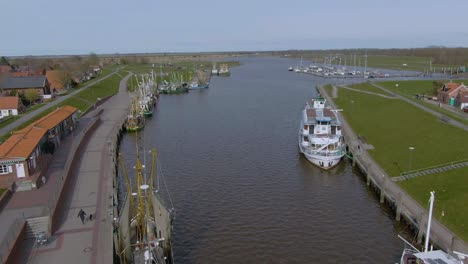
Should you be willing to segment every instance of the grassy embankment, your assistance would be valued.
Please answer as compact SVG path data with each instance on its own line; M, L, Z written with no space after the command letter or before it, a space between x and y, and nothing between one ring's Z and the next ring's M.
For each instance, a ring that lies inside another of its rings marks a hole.
M102 98L116 94L118 92L120 80L123 78L120 76L124 76L128 73L119 71L120 75L116 74L88 88L65 100L56 106L49 107L35 116L31 119L17 127L13 129L13 131L21 129L29 125L33 122L43 117L51 112L57 108L65 105L69 105L77 108L83 113L91 107L96 103L98 98ZM7 139L11 135L8 133L0 137L0 143Z
M424 95L437 96L434 90L432 80L422 80L418 81L389 81L376 83L390 90L415 102L427 107L453 119L468 125L468 114L465 118L450 111L443 108L439 107L437 103L433 103L423 100L416 99L416 94L420 95ZM461 82L467 83L466 81L456 81ZM398 84L398 87L395 85Z
M156 64L154 68L151 64L132 64L128 65L125 69L126 71L130 71L136 74L143 74L151 72L153 69L157 76L157 82L161 81L160 73L163 72L164 76L163 75L162 80L168 81L175 76L180 77L185 81L189 81L195 74L195 70L201 70L205 71L210 72L213 66L213 62L209 61L185 61L181 62L175 62L170 65L165 65L161 67ZM130 91L134 90L137 84L136 79L133 77L126 82ZM241 65L238 61L227 61L223 63L227 64L229 68ZM220 63L220 62L217 62L218 68Z
M410 156L409 146L415 147L412 157L411 170L420 169L460 160L468 159L468 152L466 145L467 132L463 130L441 122L434 116L401 100L384 98L379 96L339 89L338 96L334 100L338 108L344 109L343 113L346 119L356 133L364 137L368 143L376 147L368 152L390 176L397 176L402 172L410 170L409 165ZM446 212L442 221L462 238L468 241L468 226L464 225L462 219L468 218L468 210L457 208L460 204L459 199L466 202L468 181L466 175L468 168L446 172L439 175L421 176L411 180L398 182L404 189L425 207L430 190L438 190L437 196L436 212ZM331 86L326 87L327 92L331 93ZM441 218L441 214L435 217Z
M0 196L7 190L5 189L4 189L0 188Z
M348 87L364 91L369 92L376 93L388 96L392 96L390 94L382 90L375 87L368 83L360 83L356 84L348 85ZM339 92L338 93L339 95Z

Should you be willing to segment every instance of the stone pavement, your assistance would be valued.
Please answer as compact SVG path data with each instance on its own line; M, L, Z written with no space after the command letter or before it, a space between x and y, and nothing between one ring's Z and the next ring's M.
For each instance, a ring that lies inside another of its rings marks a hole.
M127 115L130 101L126 88L126 82L130 75L121 80L119 93L106 101L96 110L103 109L100 123L94 132L90 135L81 151L77 153L78 161L73 169L74 173L70 175L69 182L64 190L64 195L56 217L56 231L52 235L51 241L47 246L35 247L33 241L25 241L22 252L18 255L17 263L65 263L69 264L76 263L111 263L113 259L113 247L112 182L113 176L110 165L109 146L108 142L115 132L115 127L120 126ZM83 225L77 216L80 209L84 210L88 216L92 213L94 220L87 220Z

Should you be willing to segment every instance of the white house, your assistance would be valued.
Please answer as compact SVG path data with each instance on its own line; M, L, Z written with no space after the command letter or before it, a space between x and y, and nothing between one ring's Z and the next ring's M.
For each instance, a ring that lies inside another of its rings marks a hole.
M19 112L23 110L23 106L19 97L15 96L2 96L4 97L0 97L0 119L13 115L18 115Z

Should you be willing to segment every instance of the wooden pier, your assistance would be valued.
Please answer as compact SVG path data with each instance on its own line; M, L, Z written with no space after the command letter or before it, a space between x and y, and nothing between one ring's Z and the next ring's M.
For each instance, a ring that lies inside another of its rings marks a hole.
M412 225L417 232L417 237L418 243L421 243L426 231L428 213L424 207L423 207L401 188L392 179L372 158L366 150L364 150L357 136L345 119L342 114L338 112L339 117L342 124L342 128L348 147L348 154L352 159L353 166L358 166L363 173L368 187L372 187L380 196L380 204L385 202L395 210L396 218L398 222L402 218ZM431 243L447 252L451 252L455 251L462 252L468 252L468 247L467 243L458 237L451 231L437 220L433 218L431 226ZM320 84L317 88L320 94L329 101L333 108L337 109L335 103Z

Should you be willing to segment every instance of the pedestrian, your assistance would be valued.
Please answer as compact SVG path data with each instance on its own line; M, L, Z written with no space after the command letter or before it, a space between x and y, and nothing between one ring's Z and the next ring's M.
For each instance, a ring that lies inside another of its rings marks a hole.
M93 219L93 214L90 214L89 217L89 221L92 221Z
M46 181L46 177L44 176L41 177L42 185L45 185Z
M81 208L78 214L78 216L81 220L84 225L84 221L86 214Z

